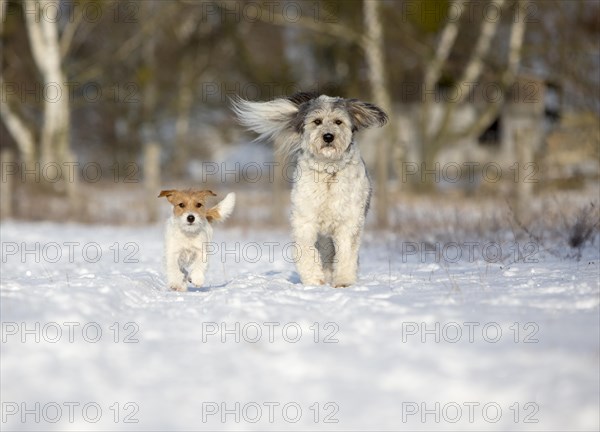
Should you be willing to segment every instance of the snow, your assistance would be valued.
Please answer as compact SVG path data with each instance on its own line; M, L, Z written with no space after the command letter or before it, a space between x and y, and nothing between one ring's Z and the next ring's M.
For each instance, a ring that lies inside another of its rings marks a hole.
M301 285L290 258L288 231L238 229L220 225L215 231L216 253L212 256L206 286L183 294L165 291L162 226L123 227L10 221L2 224L1 315L2 319L1 372L2 430L510 430L599 430L600 395L599 252L589 247L579 261L536 252L536 262L485 261L480 254L453 262L401 252L397 241L367 233L361 253L360 280L348 289Z

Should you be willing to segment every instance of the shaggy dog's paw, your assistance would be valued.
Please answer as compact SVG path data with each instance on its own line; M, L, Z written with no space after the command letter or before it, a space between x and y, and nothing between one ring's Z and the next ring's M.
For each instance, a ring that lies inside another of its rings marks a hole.
M323 285L326 283L325 282L324 278L320 278L316 277L318 278L306 278L302 279L302 284L305 285L314 285L312 286L319 285Z
M332 285L336 288L345 288L350 286L354 284L356 279L352 278L336 277L338 278L334 278Z
M187 289L186 285L182 284L170 284L170 290L173 291L183 292L187 291Z

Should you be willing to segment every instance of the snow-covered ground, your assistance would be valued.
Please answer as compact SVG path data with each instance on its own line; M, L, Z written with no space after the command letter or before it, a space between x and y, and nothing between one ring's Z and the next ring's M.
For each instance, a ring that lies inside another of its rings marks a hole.
M561 259L526 245L502 245L504 258L496 261L497 246L485 243L441 246L439 258L427 251L433 247L368 232L361 253L360 281L348 289L300 285L291 257L288 232L218 227L206 287L185 293L166 292L162 262L162 226L102 227L71 224L6 222L2 224L1 321L1 430L527 430L596 430L600 429L599 252L588 247L581 260ZM522 252L514 263L514 250Z

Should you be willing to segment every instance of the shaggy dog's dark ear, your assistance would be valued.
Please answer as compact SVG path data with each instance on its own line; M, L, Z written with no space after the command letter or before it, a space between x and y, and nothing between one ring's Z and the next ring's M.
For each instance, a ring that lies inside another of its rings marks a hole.
M388 117L386 113L379 107L373 104L355 99L348 99L346 102L346 108L351 117L354 131L360 130L375 126L381 127L386 124Z
M290 120L289 125L290 128L297 133L302 134L305 118L309 110L311 103L314 99L318 99L321 95L316 92L298 92L286 98L291 102L298 106L298 111L294 117Z
M288 97L288 100L295 104L296 105L300 105L313 99L317 99L320 95L319 93L315 92L298 92Z
M306 101L298 106L298 111L294 117L290 120L289 127L295 132L299 134L303 133L305 118L309 111L311 104L310 100Z

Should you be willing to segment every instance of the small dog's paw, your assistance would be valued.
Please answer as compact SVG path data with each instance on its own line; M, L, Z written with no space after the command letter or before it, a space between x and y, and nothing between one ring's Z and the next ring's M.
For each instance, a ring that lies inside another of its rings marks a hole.
M190 283L197 287L201 287L204 283L205 281L204 274L197 272L192 272L189 277L188 280Z
M334 286L334 288L346 288L352 285L351 283L336 283Z
M187 289L186 285L182 284L170 284L170 290L173 291L183 292L187 291Z

